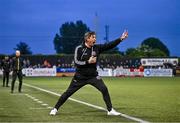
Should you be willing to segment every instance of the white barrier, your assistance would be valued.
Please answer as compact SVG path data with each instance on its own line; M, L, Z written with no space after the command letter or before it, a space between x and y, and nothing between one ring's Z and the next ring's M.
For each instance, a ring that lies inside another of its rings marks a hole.
M145 69L144 72L144 76L147 77L154 77L152 76L156 77L158 76L163 77L161 76L166 77L172 77L173 76L173 72L172 69Z
M161 66L165 63L170 63L175 66L178 64L178 58L142 58L141 60L141 64L144 66Z
M143 75L143 71L142 71L139 69L128 69L118 68L120 69L115 69L114 72L114 76L120 76L118 77L123 76L128 76L135 77L133 76L142 77Z
M161 76L167 77L165 76L169 77L172 77L173 75L173 70L171 69L144 69L144 72L139 70L140 69L121 69L123 68L113 70L111 69L106 68L102 69L98 69L98 72L100 76L138 76L151 77L155 76L156 77L158 76L163 77ZM55 76L57 75L56 68L38 68L34 69L30 68L25 68L27 69L23 69L22 71L25 76ZM2 70L0 70L0 75L3 75Z
M101 69L99 68L98 70L99 76L113 76L113 72L112 69L108 69L108 68Z
M23 74L25 74L25 76L56 76L56 68L38 68L34 69L30 68L25 68L27 69L23 69Z
M118 68L120 69L115 69L114 72L114 76L130 76L130 70L128 69Z

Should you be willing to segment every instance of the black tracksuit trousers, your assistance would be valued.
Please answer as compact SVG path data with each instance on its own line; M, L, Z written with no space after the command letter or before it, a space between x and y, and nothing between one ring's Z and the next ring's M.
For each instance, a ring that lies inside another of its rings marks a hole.
M9 72L4 71L3 74L3 88L5 85L5 81L6 83L6 87L8 87L9 79Z
M83 79L80 77L75 75L70 84L68 88L61 96L55 106L56 109L58 110L70 96L82 87L88 84L89 84L95 87L96 88L102 93L104 101L105 101L107 108L107 109L109 112L112 108L111 100L109 94L108 90L106 86L103 81L99 76L87 79Z
M21 70L19 71L13 71L12 78L11 88L11 92L15 91L14 90L14 86L17 76L19 80L19 84L18 91L21 92L22 84L23 75Z

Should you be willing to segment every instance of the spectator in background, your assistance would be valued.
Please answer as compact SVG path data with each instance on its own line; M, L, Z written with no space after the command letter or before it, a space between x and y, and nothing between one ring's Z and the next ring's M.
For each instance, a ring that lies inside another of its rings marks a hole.
M25 59L23 61L23 68L26 68L27 67L27 63Z
M59 59L58 58L56 66L59 67L61 67L61 60Z
M43 68L46 68L48 65L48 61L46 60L44 60L43 64Z
M26 61L26 66L27 68L30 67L30 60L28 58Z
M47 64L47 68L51 68L52 66L49 61Z
M12 71L13 69L12 79L11 92L12 94L14 90L14 86L17 76L19 79L19 86L18 90L21 94L22 82L23 76L22 71L23 65L23 61L20 56L20 51L16 50L16 55L13 59L12 62Z
M43 64L43 68L51 68L52 67L50 63L46 60L44 60Z
M9 80L10 66L10 61L8 56L5 56L4 60L2 62L3 78L3 87L5 87L5 81L6 83L6 87L9 87L8 82L9 84Z

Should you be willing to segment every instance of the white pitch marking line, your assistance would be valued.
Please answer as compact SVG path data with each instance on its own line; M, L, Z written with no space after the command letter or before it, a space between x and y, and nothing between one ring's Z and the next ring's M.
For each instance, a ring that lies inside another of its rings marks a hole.
M28 94L25 94L26 96L30 98L34 101L38 102L40 100L38 99L37 99L34 97Z
M48 104L43 103L43 101L41 101L38 99L28 94L25 94L26 96L30 98L34 101L41 104L43 106L48 106L45 108L29 108L32 109L47 109L51 108L52 110L52 107L49 107Z
M36 98L28 94L25 94L26 96L32 99L34 99Z
M44 106L48 106L48 104L44 104L46 103L40 105Z
M37 99L34 97L33 97L29 97L33 100Z
M54 107L47 107L48 109L52 109Z
M36 101L39 103L43 103L43 101Z
M81 104L83 104L91 107L105 111L107 111L105 108L91 104L86 102L71 98L68 98L69 100L80 103ZM24 85L38 90L48 93L53 95L60 96L62 95L45 89L34 86L26 83L24 83ZM142 120L142 119L131 116L121 113L120 116L121 116L134 121L144 123L150 123L148 121Z
M38 101L40 100L35 98L33 100L37 102Z
M11 95L20 96L24 96L24 94L20 93L14 93Z
M48 109L46 108L35 108L31 107L28 109L35 110Z

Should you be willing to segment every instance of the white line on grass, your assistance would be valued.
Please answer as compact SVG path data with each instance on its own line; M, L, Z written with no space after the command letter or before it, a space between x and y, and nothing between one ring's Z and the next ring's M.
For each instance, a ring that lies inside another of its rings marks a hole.
M40 105L44 106L48 106L48 104L44 104L46 103Z
M38 101L40 100L38 99L34 98L36 99L32 99L37 102Z
M52 109L54 107L47 107L48 109Z
M24 96L24 94L22 93L15 93L17 94L13 93L12 96Z
M107 111L105 108L91 104L86 102L71 98L68 98L69 100L80 103L81 104L87 105L87 106L91 107L105 111ZM48 93L53 95L60 96L62 95L57 93L41 88L40 88L36 86L31 85L26 83L24 83L24 85L38 90ZM134 121L144 123L150 123L148 121L142 120L142 119L127 115L127 114L120 113L120 117L121 116Z
M31 109L49 109L49 108L48 104L43 103L43 101L41 101L38 99L28 94L25 94L26 96L30 98L34 101L41 104L42 106L46 106L46 108L28 108Z
M37 108L31 107L28 109L33 110L43 110L41 109L45 110L43 109L49 109L45 107L43 108Z
M41 104L42 103L44 102L42 101L36 101Z

